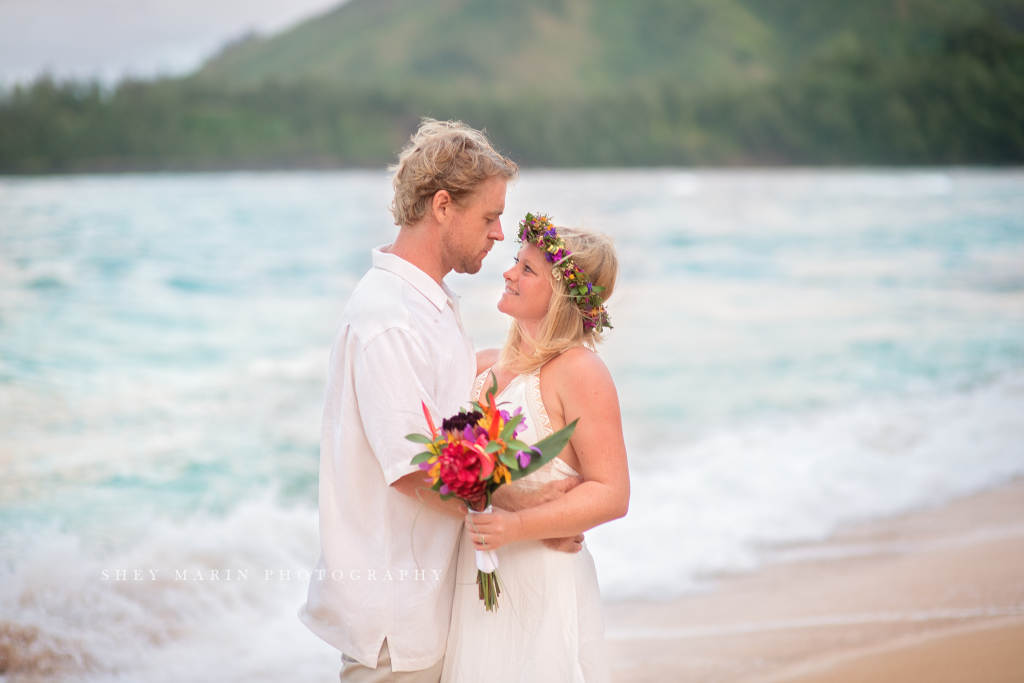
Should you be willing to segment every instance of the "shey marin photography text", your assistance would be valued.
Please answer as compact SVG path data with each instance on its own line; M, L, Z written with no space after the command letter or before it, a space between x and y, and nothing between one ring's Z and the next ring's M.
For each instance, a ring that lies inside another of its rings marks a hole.
M333 570L329 576L326 570L307 570L273 569L253 570L253 578L268 581L308 581L314 577L318 580L351 581L440 581L446 571L439 569L386 569L375 569ZM135 569L104 569L100 571L101 581L152 581L163 580L186 581L249 581L250 569L176 569L170 570L133 568Z

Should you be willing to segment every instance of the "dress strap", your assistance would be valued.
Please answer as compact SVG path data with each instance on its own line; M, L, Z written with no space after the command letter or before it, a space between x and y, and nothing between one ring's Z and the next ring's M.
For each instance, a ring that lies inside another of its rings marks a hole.
M471 401L478 401L479 399L485 382L493 368L493 366L477 376L471 396Z
M540 368L538 368L528 375L528 398L531 403L532 411L538 418L538 431L541 438L545 438L553 433L550 420L542 399L540 389Z

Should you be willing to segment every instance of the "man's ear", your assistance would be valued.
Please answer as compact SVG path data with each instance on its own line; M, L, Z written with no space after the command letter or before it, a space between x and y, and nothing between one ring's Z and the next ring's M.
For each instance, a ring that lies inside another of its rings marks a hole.
M439 223L445 223L450 219L454 205L451 195L448 190L437 190L432 199L431 209L435 219Z

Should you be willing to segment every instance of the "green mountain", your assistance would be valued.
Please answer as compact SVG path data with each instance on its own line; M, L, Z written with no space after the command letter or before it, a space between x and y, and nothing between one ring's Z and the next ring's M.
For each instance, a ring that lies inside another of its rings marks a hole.
M47 79L0 94L0 173L180 169L384 167L424 116L460 119L487 132L499 147L524 165L565 166L852 164L1024 164L1024 0L353 0L279 35L230 45L191 77L122 83L111 92L89 83L56 83Z
M788 77L809 60L868 52L884 59L895 59L936 47L948 27L995 19L1013 24L1024 20L1024 0L677 0L354 0L275 37L251 39L227 49L204 66L198 78L235 86L254 86L267 81L290 83L305 81L396 90L416 84L471 93L524 93L535 90L562 95L607 91L642 82L670 82L703 89L744 86Z

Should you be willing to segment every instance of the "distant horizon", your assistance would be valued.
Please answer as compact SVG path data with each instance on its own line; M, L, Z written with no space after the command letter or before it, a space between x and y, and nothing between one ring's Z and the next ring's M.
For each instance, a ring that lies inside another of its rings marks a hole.
M147 80L188 75L229 44L251 34L263 36L278 33L344 3L349 0L231 0L155 0L143 8L131 0L0 0L0 89L29 84L49 75L58 81L98 82L107 88L127 79Z

